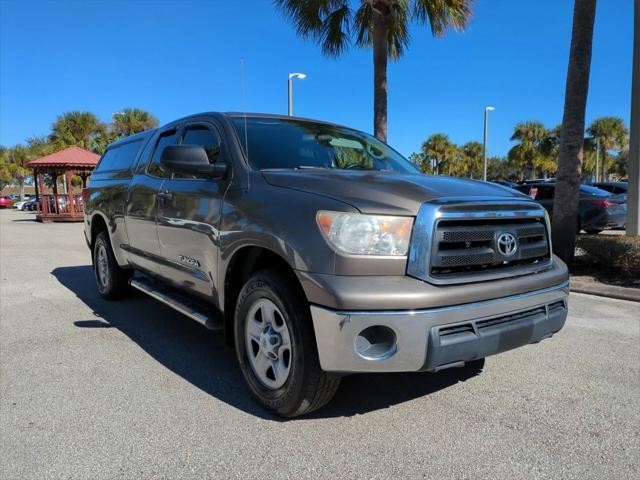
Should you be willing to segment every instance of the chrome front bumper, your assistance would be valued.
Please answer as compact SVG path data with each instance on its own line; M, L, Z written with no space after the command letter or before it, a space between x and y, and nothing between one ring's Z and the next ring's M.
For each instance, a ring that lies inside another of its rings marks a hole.
M435 371L540 341L551 336L562 328L566 320L569 286L566 282L556 286L518 295L481 302L423 310L389 311L336 311L313 305L311 310L321 367L324 371L358 372ZM395 345L375 357L358 354L362 341L361 332L369 327L380 327L395 334Z

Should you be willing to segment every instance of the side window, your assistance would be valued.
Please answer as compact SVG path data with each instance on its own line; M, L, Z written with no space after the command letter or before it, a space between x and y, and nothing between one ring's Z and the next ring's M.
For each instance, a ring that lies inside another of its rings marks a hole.
M103 156L95 172L114 171L125 171L130 169L142 145L142 141L138 140L117 146L109 149Z
M179 128L174 130L169 130L161 135L158 141L150 164L147 170L148 174L158 177L168 177L167 173L163 171L160 165L160 158L165 147L171 145L178 143L178 138Z
M210 163L216 163L219 159L221 148L221 144L219 136L212 130L207 127L198 125L189 127L186 130L182 142L183 145L189 145L202 146L207 153Z
M543 200L552 200L554 196L554 189L553 187L545 186L539 186L538 189L535 199L536 200L538 201Z

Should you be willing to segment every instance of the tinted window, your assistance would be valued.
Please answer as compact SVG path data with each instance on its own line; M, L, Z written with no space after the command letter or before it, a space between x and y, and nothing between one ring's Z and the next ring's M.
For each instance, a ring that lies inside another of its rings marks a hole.
M142 140L139 140L109 148L105 153L95 171L97 172L110 171L122 171L130 169L142 145Z
M179 130L176 129L163 133L158 140L151 162L147 170L149 174L159 177L164 177L168 176L162 169L160 166L160 159L163 151L166 146L176 144L178 141L178 136Z
M580 193L593 195L600 196L608 196L610 193L606 191L599 188L594 187L586 185L580 185Z
M220 152L220 140L217 134L205 126L194 126L187 128L182 143L184 145L189 145L202 146L207 153L210 163L214 163L218 160Z
M554 187L546 186L539 185L538 187L537 185L537 193L535 197L535 200L539 201L544 200L549 200L553 199L554 195Z
M252 166L257 169L283 168L287 169L304 168L314 168L393 171L408 173L419 173L417 169L407 160L385 144L371 136L358 131L323 123L275 118L237 117L232 120L241 143ZM248 145L244 145L247 138Z

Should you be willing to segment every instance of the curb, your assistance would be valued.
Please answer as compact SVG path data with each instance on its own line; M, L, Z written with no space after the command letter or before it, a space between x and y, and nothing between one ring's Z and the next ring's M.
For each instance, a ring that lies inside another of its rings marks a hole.
M580 293L629 301L640 302L640 289L616 286L608 285L597 282L587 282L572 278L570 282L570 291L573 292Z

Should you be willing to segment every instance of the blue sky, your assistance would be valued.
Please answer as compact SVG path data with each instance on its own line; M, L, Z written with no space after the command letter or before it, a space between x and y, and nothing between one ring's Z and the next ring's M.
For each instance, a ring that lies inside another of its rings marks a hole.
M337 60L324 58L315 44L297 38L291 25L274 9L271 0L129 1L58 1L0 0L0 145L14 145L28 137L47 133L56 116L69 110L89 110L108 122L112 113L128 106L146 108L164 123L184 115L204 111L252 111L286 113L286 73L300 70L309 76L295 83L295 114L332 121L368 131L372 131L372 51L354 48ZM490 122L490 155L506 154L515 122L538 119L551 127L561 122L573 7L573 0L477 0L469 30L434 40L427 28L413 25L411 46L403 58L389 65L389 143L406 155L417 150L429 133L446 132L456 143L482 139L483 105L495 105ZM600 0L597 11L587 121L602 115L620 116L629 124L632 44L632 0ZM240 58L245 62L246 101L241 91Z

